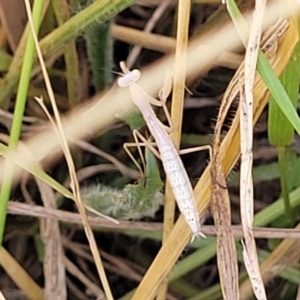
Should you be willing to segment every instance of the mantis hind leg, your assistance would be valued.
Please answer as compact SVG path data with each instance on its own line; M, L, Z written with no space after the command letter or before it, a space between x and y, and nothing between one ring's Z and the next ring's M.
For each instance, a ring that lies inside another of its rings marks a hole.
M153 142L149 142L138 130L133 130L133 135L135 142L136 143L125 143L124 142L123 147L126 152L138 169L142 177L144 173L145 172L142 171L146 169L146 165L145 161L144 156L142 153L141 146L144 146L149 148L156 157L160 159L160 157L159 153L155 147L153 146L157 144ZM129 149L132 147L137 147L142 163L143 167L143 170L137 161L132 154ZM143 142L141 144L140 140L141 141Z
M179 150L179 154L182 155L195 152L207 150L209 151L209 157L211 162L212 158L212 146L210 145L205 145L201 146L190 148Z

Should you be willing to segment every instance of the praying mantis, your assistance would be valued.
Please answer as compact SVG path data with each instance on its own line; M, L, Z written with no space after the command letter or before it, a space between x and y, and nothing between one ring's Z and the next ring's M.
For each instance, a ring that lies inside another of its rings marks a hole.
M184 154L189 152L187 150L179 151L175 148L174 144L169 134L172 129L172 122L165 103L171 89L171 85L162 88L159 94L160 101L149 96L137 83L141 75L140 71L136 69L129 71L124 62L120 62L120 67L123 72L123 76L118 79L118 86L123 88L128 87L132 100L140 111L157 145L158 151L137 131L132 131L137 145L139 145L138 138L142 141L144 145L148 146L155 155L161 160L173 193L178 205L180 211L184 216L187 223L194 237L200 236L205 237L201 230L200 220L192 187L182 162L178 153ZM163 108L170 126L164 125L156 116L151 104ZM207 150L211 151L211 146L202 146L192 149L192 151ZM134 160L130 152L131 151L127 151L130 157Z

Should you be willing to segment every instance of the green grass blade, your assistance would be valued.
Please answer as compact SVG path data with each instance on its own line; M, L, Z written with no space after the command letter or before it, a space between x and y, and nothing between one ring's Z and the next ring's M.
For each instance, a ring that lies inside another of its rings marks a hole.
M259 56L258 65L258 70L262 78L269 89L277 104L286 118L294 128L300 136L300 120L296 111L286 91L278 78L273 71L272 67L270 65L265 56L261 53Z
M287 93L282 85L280 81L277 77L268 61L264 54L260 50L258 58L258 63L257 65L258 71L269 90L280 109L287 119L295 129L300 136L300 120L295 109L292 104ZM245 46L246 45L246 41L245 37L249 31L248 25L247 24L239 10L234 0L228 0L226 1L229 13L234 23L237 27L236 28Z
M293 222L293 216L290 204L289 191L288 182L287 165L287 157L285 154L285 147L278 147L278 161L280 173L280 180L282 193L284 202L284 206L286 221L286 226L291 226Z
M11 159L10 160L11 164L14 164L20 167L37 178L38 178L50 186L55 190L63 195L68 198L73 199L74 199L73 194L67 189L42 170L39 166L35 165L30 165L30 162L29 162L25 159L19 155L13 155ZM6 154L10 151L9 147L6 146L0 143L0 152L2 156L6 157Z
M282 193L284 199L285 215L286 226L292 226L293 222L293 213L290 206L289 192L290 190L288 185L289 177L287 171L288 158L285 154L285 147L292 143L294 136L294 129L275 101L272 96L269 103L268 124L268 135L270 143L277 147L278 151L278 162L280 169L280 178ZM300 43L298 42L293 55L282 76L281 77L281 82L285 89L294 108L296 109L298 98L299 81L300 61Z
M33 64L35 49L33 38L31 32L28 37L24 58L24 62L22 68L19 85L14 112L14 115L9 143L9 148L13 149L17 146L19 139L21 131L22 122L25 106L27 98L28 89L30 81L31 76L30 76ZM6 159L4 167L4 174L5 174L1 189L0 196L0 245L2 245L3 236L5 227L7 207L8 202L10 197L11 189L13 181L13 173L14 164ZM34 29L38 32L39 28L42 10L44 2L43 0L34 2L33 11L33 15Z
M286 146L292 143L294 135L294 129L293 127L282 112L273 97L270 97L269 105L268 120L268 132L269 142L275 146L280 147ZM295 110L297 105L298 99L299 78L300 66L300 43L298 43L295 49L294 53L281 78L281 82L285 89Z

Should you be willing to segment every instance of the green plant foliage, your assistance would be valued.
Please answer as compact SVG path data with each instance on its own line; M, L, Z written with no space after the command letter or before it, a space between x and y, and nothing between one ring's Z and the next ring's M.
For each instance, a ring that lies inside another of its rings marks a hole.
M164 201L164 196L160 191L162 188L163 184L161 180L155 156L146 147L146 176L138 180L137 184L129 184L125 186L123 190L109 187L100 184L94 185L84 188L81 190L83 201L89 206L102 214L119 219L140 219L144 217L153 217Z

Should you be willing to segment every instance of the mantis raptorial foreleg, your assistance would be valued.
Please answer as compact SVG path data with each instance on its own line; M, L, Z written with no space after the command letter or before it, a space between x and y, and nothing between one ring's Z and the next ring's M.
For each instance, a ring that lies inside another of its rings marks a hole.
M158 93L158 96L159 100L153 98L153 97L149 96L149 101L152 105L160 107L162 107L164 111L169 127L163 124L162 125L165 130L169 133L173 132L174 128L171 116L168 110L166 103L168 98L171 93L173 85L173 77L171 71L167 71L164 78L164 82L162 86L162 87ZM187 93L191 93L187 87L184 88L189 92Z
M165 125L158 119L156 119L160 127L164 130L169 133L173 131L174 129L171 117L166 104L167 99L171 92L172 84L171 74L166 73L166 74L163 86L159 92L159 100L147 95L148 101L154 106L163 108L169 126ZM133 136L136 143L124 143L123 147L142 175L143 173L139 163L137 161L133 156L129 149L129 148L134 147L138 148L139 155L141 159L144 170L145 168L145 161L140 146L147 146L152 152L156 157L160 159L160 153L152 146L157 144L149 141L137 130L133 130ZM143 142L141 144L139 140ZM124 68L121 69L124 71ZM136 75L139 76L139 74Z
M149 96L149 101L152 105L163 108L169 126L167 126L157 119L161 127L169 133L173 132L174 128L171 116L167 107L166 103L168 98L171 93L172 89L172 83L173 79L172 76L171 71L167 71L165 76L163 85L158 94L159 100ZM199 146L191 148L179 150L179 154L182 155L195 152L207 150L209 151L209 157L211 161L212 155L212 149L211 145L205 145L203 146ZM152 151L154 155L160 159L159 152L152 146L156 143L151 143L151 148L149 143L145 137L141 135L138 131L137 133L133 133L135 137L137 134L143 142L142 146L147 146ZM136 146L139 147L138 139L135 138ZM131 146L135 146L135 143L132 143Z

